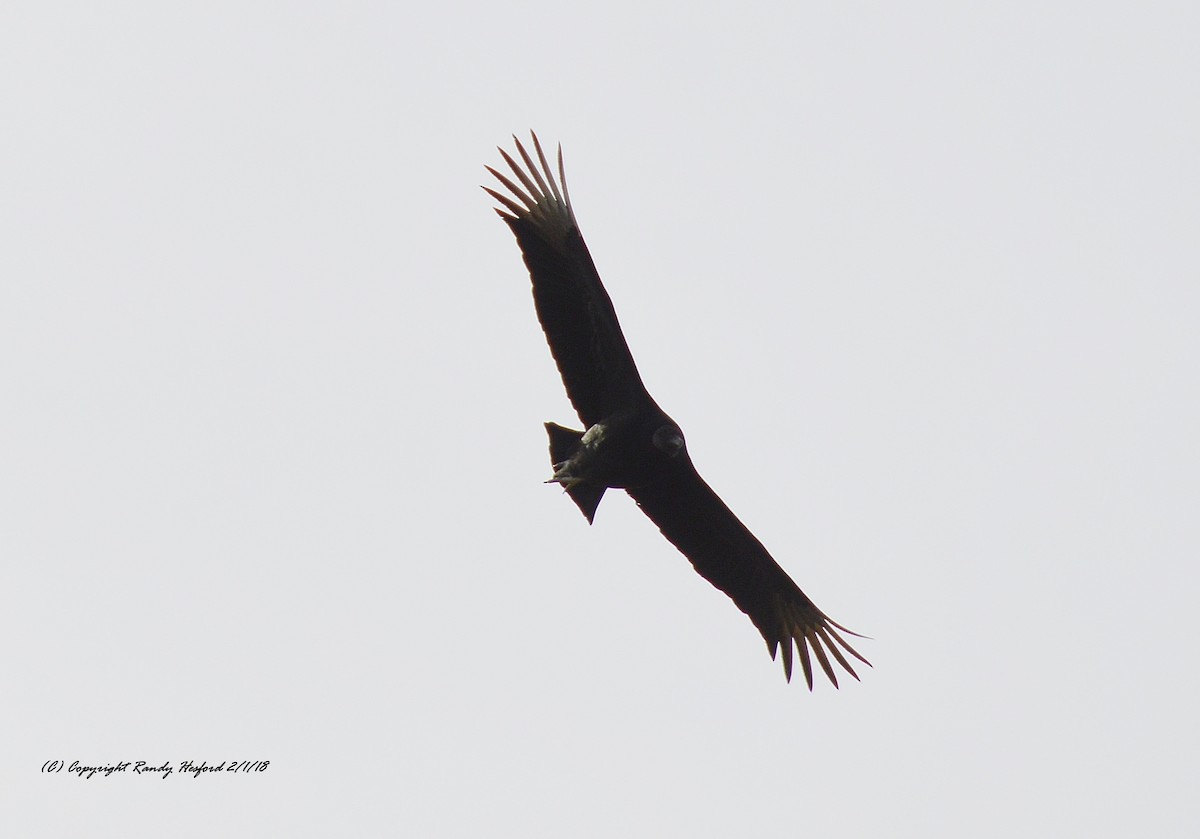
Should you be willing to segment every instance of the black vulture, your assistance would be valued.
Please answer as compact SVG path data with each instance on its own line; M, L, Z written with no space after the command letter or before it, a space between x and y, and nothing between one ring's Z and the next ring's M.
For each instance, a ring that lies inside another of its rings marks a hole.
M828 618L801 590L695 470L681 430L646 391L612 306L582 236L568 196L561 145L558 150L558 180L534 134L532 138L536 161L514 135L519 162L501 148L499 152L517 180L486 166L509 194L483 187L501 206L496 211L514 233L531 277L536 311L572 405L586 429L582 432L546 422L553 473L549 483L559 483L591 523L606 488L624 489L667 538L689 559L698 573L732 599L762 633L773 659L782 644L785 675L791 681L794 642L810 691L814 681L809 649L833 685L839 684L830 657L854 678L858 677L844 653L870 665L837 631L863 638Z

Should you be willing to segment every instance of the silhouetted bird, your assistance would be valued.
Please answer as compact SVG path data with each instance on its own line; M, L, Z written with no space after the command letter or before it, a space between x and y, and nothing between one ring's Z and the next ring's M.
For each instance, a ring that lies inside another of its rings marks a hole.
M504 208L496 210L514 233L531 276L536 311L570 399L586 429L580 432L547 422L554 482L560 483L590 523L606 488L622 488L690 561L698 573L730 597L763 634L773 659L782 643L784 673L791 680L794 641L809 689L814 681L809 649L834 686L838 682L829 657L858 679L844 653L870 665L837 631L861 637L829 619L801 590L693 468L680 427L657 404L645 389L611 303L589 254L570 204L560 145L557 183L537 138L532 136L537 163L514 136L522 166L501 148L500 153L518 182L487 166L509 195L484 187Z

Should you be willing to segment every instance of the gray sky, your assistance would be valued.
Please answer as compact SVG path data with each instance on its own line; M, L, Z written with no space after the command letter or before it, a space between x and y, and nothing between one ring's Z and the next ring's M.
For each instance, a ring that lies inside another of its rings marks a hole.
M760 6L497 4L12 3L0 13L0 225L0 568L1 829L5 835L332 836L1196 836L1196 622L1200 541L1200 200L1197 8L1189 3L799 4ZM478 186L513 131L564 144L574 206L649 389L684 428L697 467L811 597L836 620L873 638L858 645L876 666L839 690L786 683L749 620L694 572L623 493L609 494L592 529L548 478L544 420L577 425L538 327L517 247ZM270 760L266 772L198 777L42 774L48 760L94 764Z

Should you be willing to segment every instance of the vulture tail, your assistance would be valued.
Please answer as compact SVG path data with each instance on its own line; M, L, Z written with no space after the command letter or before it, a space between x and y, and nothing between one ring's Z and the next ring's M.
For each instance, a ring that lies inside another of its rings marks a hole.
M551 463L556 469L559 464L570 461L578 451L583 432L563 427L548 421L545 425L549 438L549 447ZM606 488L585 482L580 482L572 485L563 484L565 490L587 519L590 525L593 521L596 510Z

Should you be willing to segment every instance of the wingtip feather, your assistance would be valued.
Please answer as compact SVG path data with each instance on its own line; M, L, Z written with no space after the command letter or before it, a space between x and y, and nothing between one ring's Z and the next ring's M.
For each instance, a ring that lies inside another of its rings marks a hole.
M801 640L796 645L799 651L802 668L805 676L807 686L811 693L814 687L813 680L813 674L812 667L807 645ZM792 639L785 639L785 643L790 650L792 643Z
M813 654L815 655L823 671L835 688L839 687L836 674L831 665L822 645L821 644L819 638L805 636L797 639L797 644L806 646L811 645Z
M780 644L778 640L769 644L772 660L776 660L777 651L782 650L782 661L785 673L786 682L791 683L793 663L791 644L787 643Z

